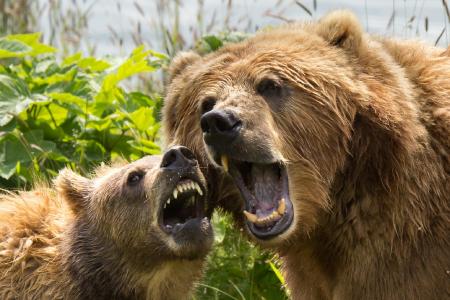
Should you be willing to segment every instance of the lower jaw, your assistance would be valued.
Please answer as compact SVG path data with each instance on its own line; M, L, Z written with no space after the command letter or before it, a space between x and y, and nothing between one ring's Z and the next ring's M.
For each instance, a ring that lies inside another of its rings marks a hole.
M273 223L268 225L269 229L262 226L258 226L244 217L247 228L250 234L257 239L267 241L274 240L278 237L285 235L286 232L288 232L292 225L294 217L294 211L292 202L290 200L288 193L283 193L280 199L284 199L284 203L285 207L282 213L280 210L281 218ZM240 191L241 197L245 199L245 207L246 211L251 211L251 206L247 197L249 193L248 190L243 190L238 184L238 188ZM281 202L279 202L277 207L274 208L274 212L278 211ZM287 189L287 183L286 185L286 191ZM262 227L261 229L257 227Z
M175 231L170 234L176 243L185 245L190 246L200 245L204 243L207 243L209 238L212 234L212 227L209 220L205 217L200 217L196 218L193 218L189 220L182 224L179 230Z
M292 224L291 224L293 220L293 216L294 215L290 214L285 216L274 224L270 230L258 229L257 226L249 221L246 221L246 225L251 235L260 240L264 240L266 241L275 239L280 236L281 236L288 231ZM288 223L290 225L284 225Z

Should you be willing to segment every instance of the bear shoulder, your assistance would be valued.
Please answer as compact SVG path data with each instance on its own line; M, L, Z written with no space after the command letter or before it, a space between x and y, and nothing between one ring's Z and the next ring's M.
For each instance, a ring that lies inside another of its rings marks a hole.
M42 187L29 191L24 191L16 193L11 192L0 195L0 275L0 299L16 299L24 296L41 298L50 295L54 297L62 297L66 295L68 286L62 284L64 276L63 270L59 268L62 264L58 264L61 238L67 221L72 216L63 200L59 199L54 191L46 187ZM26 276L32 273L34 276Z

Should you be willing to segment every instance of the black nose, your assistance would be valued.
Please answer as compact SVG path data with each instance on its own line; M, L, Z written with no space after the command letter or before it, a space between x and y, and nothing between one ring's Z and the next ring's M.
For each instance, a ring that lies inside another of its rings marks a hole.
M175 169L179 169L191 167L197 165L197 161L195 156L192 151L187 148L183 146L173 146L166 151L163 156L161 164L161 168Z
M228 144L234 140L239 134L241 127L242 122L236 115L235 113L227 111L221 110L212 110L202 115L201 120L201 127L204 134L204 139L207 144L213 146L219 147L224 146Z

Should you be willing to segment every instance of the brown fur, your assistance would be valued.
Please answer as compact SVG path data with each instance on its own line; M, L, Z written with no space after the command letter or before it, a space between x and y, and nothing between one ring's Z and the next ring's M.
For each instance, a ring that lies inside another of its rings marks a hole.
M201 57L189 55L190 60L177 59L171 69L177 70L168 88L163 115L164 133L168 144L183 144L195 150L208 170L208 180L214 191L216 205L232 212L242 225L242 201L236 188L210 158L211 154L205 148L199 122L201 105L209 96L217 99L214 109L231 109L244 121L243 143L235 147L235 155L244 156L254 153L280 158L288 167L290 194L295 210L294 225L282 235L269 241L253 239L262 245L276 250L282 258L284 274L294 299L447 299L450 294L450 63L448 52L416 41L401 41L364 34L355 16L345 11L338 11L328 15L318 22L290 25L262 32L243 42L225 47L217 52ZM263 78L272 78L285 87L286 93L281 99L267 100L256 92L257 85Z
M0 299L188 299L195 283L201 276L207 249L192 249L193 253L177 245L155 225L156 207L160 207L159 196L165 188L166 173L159 171L159 157L145 158L125 166L105 167L99 169L94 179L84 178L68 170L61 171L53 187L41 187L29 192L7 193L0 196ZM146 172L143 185L132 189L125 185L127 175L134 170Z

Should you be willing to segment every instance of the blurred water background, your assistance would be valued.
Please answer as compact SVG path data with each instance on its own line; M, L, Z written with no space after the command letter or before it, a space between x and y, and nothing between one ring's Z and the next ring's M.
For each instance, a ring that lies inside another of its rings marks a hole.
M339 1L325 0L305 0L301 1L281 0L165 0L35 0L28 9L27 31L43 31L44 41L71 52L80 50L87 54L105 55L103 54L120 55L128 53L138 44L145 44L153 49L172 55L178 50L192 47L195 40L202 35L230 30L253 32L260 28L293 21L318 19L328 11L341 8L349 9L356 13L366 30L371 33L407 38L421 38L432 44L437 44L444 47L449 45L449 34L448 30L450 17L446 0L343 0ZM16 6L17 13L23 12L22 2L31 2L26 0L0 0L0 10L5 3L11 2L12 17Z

